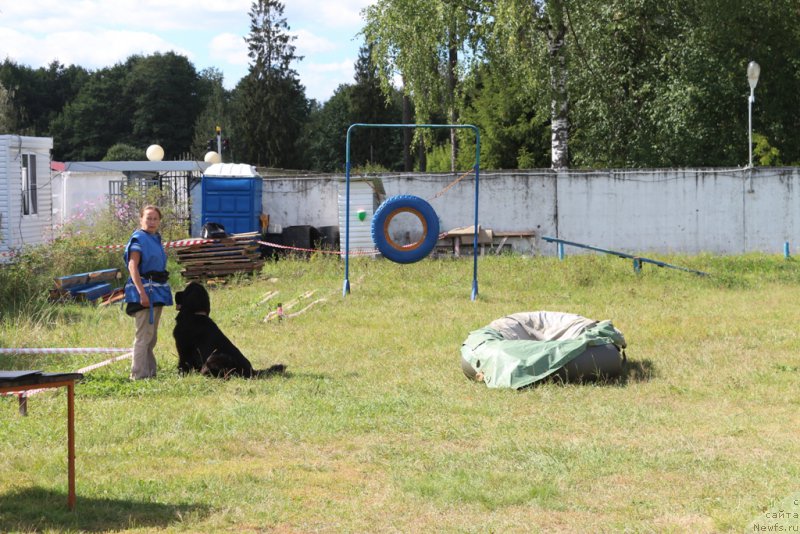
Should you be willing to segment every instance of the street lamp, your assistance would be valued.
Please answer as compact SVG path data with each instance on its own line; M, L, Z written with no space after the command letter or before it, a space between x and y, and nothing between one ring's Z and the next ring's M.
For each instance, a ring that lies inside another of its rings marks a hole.
M748 102L748 128L749 150L749 167L753 168L752 143L752 106L754 102L754 90L758 82L760 72L760 68L759 64L752 60L748 65L747 70L747 77L750 88L750 94Z
M161 161L164 156L164 151L162 147L157 144L153 144L148 147L146 151L146 157L151 161Z

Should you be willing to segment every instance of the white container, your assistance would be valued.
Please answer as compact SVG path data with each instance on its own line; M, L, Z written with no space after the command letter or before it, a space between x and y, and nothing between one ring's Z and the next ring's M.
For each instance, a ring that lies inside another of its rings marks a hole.
M374 245L371 234L371 225L374 212L377 208L377 196L371 182L363 179L350 179L350 196L349 217L350 221L349 236L349 250L351 254L356 251L374 250ZM338 197L340 240L340 251L344 254L346 245L346 181L339 182ZM363 221L359 219L358 212L362 210L366 212Z

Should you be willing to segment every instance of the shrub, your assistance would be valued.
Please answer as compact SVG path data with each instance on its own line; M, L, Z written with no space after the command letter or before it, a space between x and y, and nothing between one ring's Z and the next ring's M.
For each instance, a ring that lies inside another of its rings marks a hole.
M10 313L33 312L48 304L48 295L55 278L66 275L118 267L123 274L127 272L124 264L122 249L98 249L97 246L126 244L133 230L138 227L140 207L147 204L158 204L163 215L161 231L164 242L188 237L186 230L181 227L175 213L175 207L170 204L159 205L160 191L156 188L151 188L142 194L132 190L124 198L109 205L87 205L59 229L54 240L45 244L27 247L19 251L12 263L0 266L0 316Z

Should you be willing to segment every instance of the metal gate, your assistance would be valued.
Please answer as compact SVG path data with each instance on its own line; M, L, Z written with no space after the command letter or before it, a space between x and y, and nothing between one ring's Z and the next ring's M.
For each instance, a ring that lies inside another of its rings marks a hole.
M141 204L151 194L154 187L158 192L156 199L149 198L161 206L170 206L171 211L176 217L176 223L190 231L191 217L191 204L190 189L202 180L199 172L174 171L156 172L126 172L126 179L120 180L113 180L109 182L109 200L112 205L124 200L135 199ZM142 206L136 206L137 211Z

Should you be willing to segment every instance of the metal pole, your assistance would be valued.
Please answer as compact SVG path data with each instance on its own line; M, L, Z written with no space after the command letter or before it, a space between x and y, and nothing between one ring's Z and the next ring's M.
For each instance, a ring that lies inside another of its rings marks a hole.
M467 124L379 124L353 123L348 129L346 139L346 202L345 213L346 217L345 226L345 277L343 291L343 297L350 293L349 274L349 232L350 220L349 216L350 210L350 173L351 169L350 154L350 132L358 127L375 128L393 128L408 129L423 128L438 129L442 128L457 129L471 128L476 134L475 181L475 214L473 242L473 276L471 300L476 300L478 293L478 281L477 277L478 267L478 214L480 151L480 137L479 130L476 126Z
M749 159L749 168L753 168L752 143L752 107L754 100L754 92L751 87L751 92L748 101L748 137Z
M473 238L473 279L471 296L471 300L474 301L478 298L478 250L479 224L479 185L480 163L480 134L477 126L471 126L476 136L476 150L474 167L475 175L475 190L474 213L474 226L475 232Z
M351 165L350 152L351 132L356 125L354 124L349 127L347 131L346 140L346 193L345 216L345 272L343 288L343 297L350 293L349 272L349 254L350 220L350 179Z

